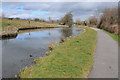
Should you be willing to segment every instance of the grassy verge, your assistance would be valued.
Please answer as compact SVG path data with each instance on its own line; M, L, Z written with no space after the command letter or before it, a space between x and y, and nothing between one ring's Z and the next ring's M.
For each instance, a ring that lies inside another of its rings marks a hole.
M110 35L113 39L119 43L120 46L120 36L117 35L108 31L102 29L103 31Z
M0 28L0 33L4 34L8 34L12 33L16 31L20 28L28 28L33 27L31 28L36 27L69 27L65 25L60 25L56 23L50 23L37 21L31 20L29 23L29 20L27 20L15 19L11 20L6 18L0 18L1 20L0 21L1 27L0 25L1 30Z
M25 69L21 71L20 76L22 78L86 78L88 74L92 67L93 63L93 59L94 53L93 55L96 45L96 41L97 35L96 31L93 30L88 28L85 28L86 30L83 34L73 37L68 38L66 41L55 48L53 48L55 49L51 52L46 53L49 54L47 57L39 58L34 61L36 61L36 65L26 68Z
M30 27L47 27L45 26L49 27L53 26L51 27L66 27L68 26L62 25L61 25L54 23L49 23L45 22L35 21L31 20L29 23L29 20L25 20L17 19L10 20L6 18L2 18L2 27L3 29L7 27L8 26L14 26L19 28Z

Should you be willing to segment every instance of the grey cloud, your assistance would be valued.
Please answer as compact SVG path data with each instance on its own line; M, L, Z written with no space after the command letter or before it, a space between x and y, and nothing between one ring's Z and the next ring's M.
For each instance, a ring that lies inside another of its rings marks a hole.
M3 3L3 7L6 6L12 8L16 8L18 6L23 6L23 9L26 10L35 10L48 11L50 12L49 15L39 16L41 18L46 18L50 16L51 17L54 19L62 17L64 14L70 11L72 11L73 15L74 15L74 19L78 18L79 17L83 20L87 19L87 18L93 14L95 14L93 13L97 10L101 12L104 8L117 7L117 4L119 3L115 2L21 2L17 3L19 2L15 3L11 2L12 3ZM11 14L10 12L9 14ZM17 14L19 14L18 12ZM35 15L34 16L35 18Z
M52 2L54 3L50 2L45 2L47 3L42 2L40 3L27 3L24 8L24 9L28 9L31 10L29 9L34 10L42 10L49 11L47 10L52 11L57 11L61 12L62 11L63 12L72 10L73 12L75 10L88 11L98 8L99 11L99 9L102 10L104 8L109 7L113 7L117 6L117 3L111 2Z

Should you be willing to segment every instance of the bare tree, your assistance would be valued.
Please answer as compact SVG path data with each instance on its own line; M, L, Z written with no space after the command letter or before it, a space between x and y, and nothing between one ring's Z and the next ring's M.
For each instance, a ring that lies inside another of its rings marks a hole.
M68 25L70 28L73 24L73 16L71 12L67 13L61 20L61 23L65 25Z
M88 20L90 25L95 26L97 25L97 20L95 16L93 16L88 19L90 20Z
M98 27L109 31L116 34L120 34L118 32L118 24L117 26L118 22L118 8L106 8L105 10L104 8L103 14L101 16L100 21L98 25Z
M79 19L77 19L75 23L78 25L82 25L82 21Z

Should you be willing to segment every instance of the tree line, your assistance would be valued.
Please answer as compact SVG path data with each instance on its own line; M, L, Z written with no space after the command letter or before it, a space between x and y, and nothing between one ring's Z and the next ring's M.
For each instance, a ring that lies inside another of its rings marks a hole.
M104 29L113 33L120 35L118 27L118 8L106 8L103 12L103 14L101 16L99 21L98 22L97 27L103 29Z
M101 12L94 12L96 13L92 16L87 19L89 20L83 21L82 21L79 19L76 20L75 24L80 25L85 25L85 22L87 26L90 27L98 27L98 28L106 30L112 33L114 33L120 35L120 30L119 32L120 28L118 26L120 25L118 25L120 20L119 19L118 17L120 16L120 12L117 11L120 11L120 10L117 9L119 8L107 8L105 9Z
M70 12L66 13L61 19L57 20L52 20L50 16L48 19L48 21L42 19L36 18L35 17L34 21L45 22L50 23L54 23L62 25L68 25L70 28L73 24L78 25L82 25L92 27L96 27L107 30L107 31L120 35L120 31L119 31L120 29L118 27L118 21L120 21L118 17L118 15L120 15L118 11L120 11L120 10L117 9L119 8L107 8L105 9L101 12L95 12L95 14L87 19L88 20L82 21L80 19L76 19L76 21L73 21L73 14ZM30 20L32 19L28 19L26 20ZM12 20L11 17L10 19ZM20 18L15 18L18 19Z

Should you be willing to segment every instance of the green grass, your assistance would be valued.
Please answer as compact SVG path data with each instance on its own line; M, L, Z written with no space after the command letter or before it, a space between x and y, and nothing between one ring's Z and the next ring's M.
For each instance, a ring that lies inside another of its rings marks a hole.
M106 30L102 29L96 27L96 28L101 30L105 32L109 35L116 41L117 41L120 46L120 36L116 34L110 32Z
M65 25L62 25L50 23L42 22L34 21L30 21L30 25L28 20L24 20L16 19L10 20L6 18L2 18L2 22L3 26L2 25L3 28L8 26L7 25L9 26L10 25L12 25L16 27L25 27L23 26L27 27L25 26L30 27L30 26L35 27L43 27L47 26L48 28L50 26L55 27L53 26L57 27L61 26L66 27Z
M120 39L119 41L120 37L120 36L110 32L102 29L103 31L110 35L113 39L119 43L120 46Z
M19 28L29 28L29 27L69 27L65 25L60 25L56 23L38 22L38 21L34 21L32 20L30 21L30 25L28 20L14 19L13 20L7 19L7 18L0 18L1 20L0 20L0 24L1 26L0 26L0 33L2 33L2 34L8 34L8 33L12 33L13 30L11 32L10 29L9 30L7 29L9 25L10 27L12 26L12 29L14 29L15 31L17 31L17 29L19 29ZM7 30L8 30L8 31ZM6 32L7 31L7 32Z
M22 78L86 78L93 65L93 59L94 53L93 55L96 45L97 32L91 29L87 28L85 28L86 30L83 34L73 37L68 38L65 42L56 47L52 52L47 52L48 56L36 59L35 58L36 64L36 65L29 67L28 67L21 71L20 76Z

